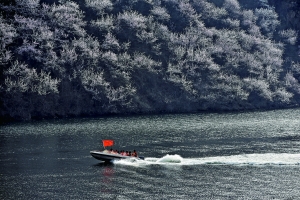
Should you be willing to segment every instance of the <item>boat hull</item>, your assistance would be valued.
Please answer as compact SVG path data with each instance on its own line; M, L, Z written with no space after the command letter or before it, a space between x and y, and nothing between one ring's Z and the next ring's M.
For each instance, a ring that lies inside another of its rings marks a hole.
M96 151L90 151L90 153L95 159L100 160L106 162L111 162L113 160L117 160L131 158L133 157L129 156L125 156L118 154L111 153L100 151L94 150ZM141 157L137 159L142 159Z

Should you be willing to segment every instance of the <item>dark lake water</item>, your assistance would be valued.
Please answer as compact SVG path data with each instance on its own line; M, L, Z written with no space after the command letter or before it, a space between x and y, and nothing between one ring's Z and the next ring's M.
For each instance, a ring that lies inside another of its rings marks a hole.
M7 124L0 126L0 199L296 199L300 197L300 109L281 110L260 112L213 114L186 114L122 117L58 120L47 120L43 121ZM145 157L144 161L130 160L117 161L111 164L104 164L90 156L89 150L102 149L102 139L114 139L116 144L115 148L122 150L131 150L136 149L140 155Z

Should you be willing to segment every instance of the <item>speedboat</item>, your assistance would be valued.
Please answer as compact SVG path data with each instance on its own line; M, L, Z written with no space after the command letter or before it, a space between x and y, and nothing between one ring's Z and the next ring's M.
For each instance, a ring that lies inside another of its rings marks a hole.
M142 157L136 157L128 156L124 156L120 154L114 153L109 152L111 151L106 150L102 151L96 150L92 151L90 151L90 154L96 159L106 162L110 162L114 160L127 159L133 158L138 159L145 159Z
M96 150L92 151L90 151L90 154L95 158L102 161L107 162L111 162L113 160L127 159L131 158L138 159L144 159L144 157L141 157L125 156L118 153L106 150L105 148L109 146L113 146L114 145L114 141L112 140L102 140L104 149L103 151Z

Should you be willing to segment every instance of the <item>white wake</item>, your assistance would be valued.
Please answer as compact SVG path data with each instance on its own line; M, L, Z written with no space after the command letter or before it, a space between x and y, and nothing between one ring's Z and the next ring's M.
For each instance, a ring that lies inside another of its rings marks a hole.
M135 166L152 165L300 165L300 154L276 153L267 153L265 154L246 154L227 156L206 157L200 158L183 158L179 155L171 155L167 154L161 158L147 157L143 160L133 158L122 160L117 161L113 162L116 164L131 165Z

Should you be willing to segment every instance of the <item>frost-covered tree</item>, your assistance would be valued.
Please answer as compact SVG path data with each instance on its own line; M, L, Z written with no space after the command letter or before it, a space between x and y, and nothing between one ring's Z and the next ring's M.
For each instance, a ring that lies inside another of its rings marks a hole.
M102 48L108 50L116 50L120 49L120 46L118 40L109 32L105 37L104 41L102 45Z
M65 31L66 34L69 34L66 36L78 36L83 37L86 33L84 27L86 23L83 19L83 11L81 11L78 4L74 2L70 1L66 1L66 2L62 4L56 5L55 4L51 6L48 15L50 21L51 19L51 25L61 29Z
M300 85L299 81L295 78L293 73L292 72L288 72L285 77L285 83L287 87L298 94L300 94Z
M261 28L264 33L267 34L268 37L272 37L275 30L280 23L278 19L278 15L275 11L274 8L258 8L260 9L255 9L255 12L254 12L257 18L257 22L258 24Z
M152 59L149 57L141 53L137 52L135 52L133 58L133 65L140 68L145 68L149 70L150 71L157 71L154 69L159 69L159 68L161 64L160 62L157 62Z
M102 1L96 0L85 0L86 6L91 8L95 10L99 16L100 15L101 15L105 13L105 11L109 11L111 10L113 5L111 1L109 0L100 0Z
M218 20L223 18L227 16L228 14L227 10L226 9L222 7L222 8L217 7L216 5L206 0L203 0L199 1L195 0L192 2L198 12L201 13L201 17L206 20L208 22L212 20Z
M92 93L94 98L101 100L101 95L103 99L104 96L105 98L105 95L103 93L104 88L109 86L109 83L104 79L104 75L103 71L99 71L99 72L96 71L91 68L86 68L88 69L81 70L80 73L80 78L84 88L88 91Z
M279 32L279 34L283 39L284 37L285 42L286 42L292 45L295 45L298 37L298 35L297 31L290 29L286 29L288 30L283 30Z
M17 35L16 29L15 29L13 25L9 24L0 16L0 40L1 44L0 49L0 66L6 64L11 60L12 60L12 52L6 47L11 44L12 44Z
M196 12L195 10L189 2L185 2L183 1L179 3L178 8L179 10L182 14L183 15L191 20L194 19L194 20L197 19Z
M245 27L250 27L255 24L255 23L257 19L257 17L255 16L253 11L251 10L244 10L242 13L243 16L242 21L242 25L247 26Z
M11 67L4 71L5 75L7 75L5 81L5 88L7 92L12 92L10 93L19 92L24 92L22 93L28 92L37 93L40 95L45 95L51 93L58 93L58 85L60 81L59 79L53 79L50 75L50 73L45 73L47 72L41 71L39 74L36 69L29 69L27 64L16 62L13 63Z
M96 20L91 21L91 26L97 29L101 32L108 32L114 29L114 20L115 22L114 16L110 15L104 15L103 17L99 18Z
M25 15L36 15L40 14L38 13L40 5L40 0L15 0L16 6L16 7L20 13L23 13Z
M224 4L223 7L231 13L238 14L240 13L241 8L238 1L236 0L224 0Z
M135 30L145 29L146 28L146 24L147 18L145 17L141 14L135 11L129 11L123 13L119 13L118 16L119 17L117 17L120 28L129 28Z
M151 11L151 13L155 18L156 19L162 21L162 22L167 21L170 19L170 16L167 11L164 7L155 6Z

